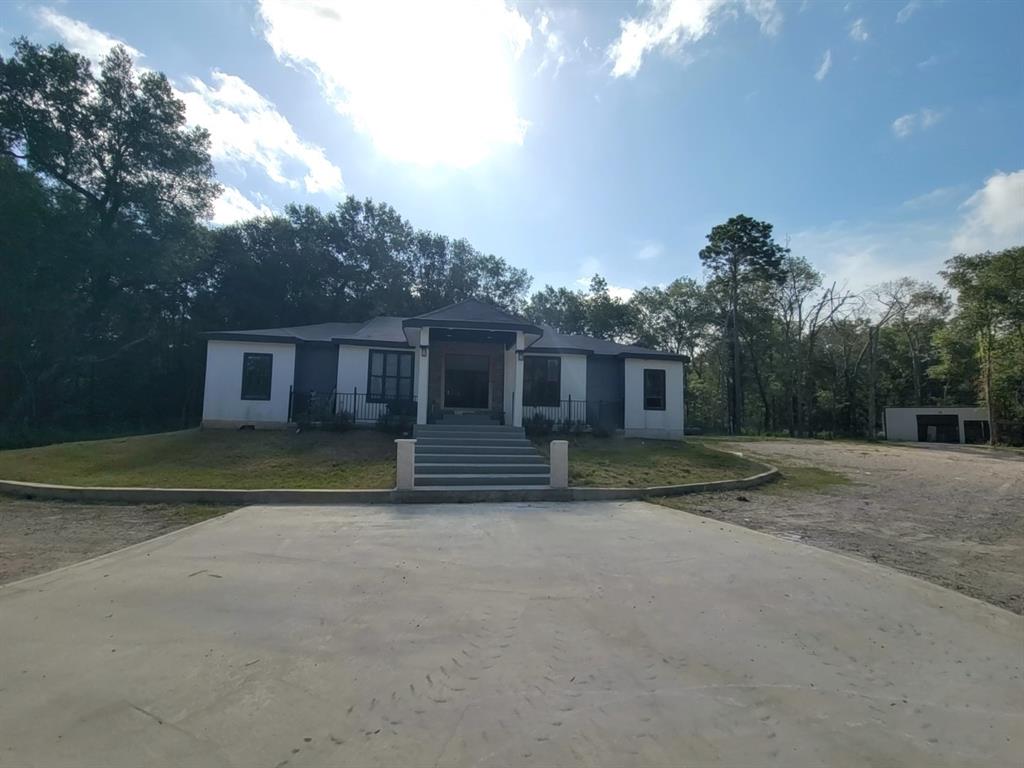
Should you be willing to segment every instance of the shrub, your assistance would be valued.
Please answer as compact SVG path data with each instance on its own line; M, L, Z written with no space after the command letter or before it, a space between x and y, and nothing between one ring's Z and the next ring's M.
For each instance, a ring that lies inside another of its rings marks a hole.
M554 428L554 421L546 417L539 413L535 413L532 417L525 421L524 426L526 434L532 437L537 436L542 436L550 434Z
M387 412L378 417L376 428L384 433L402 435L411 432L416 420L416 403L409 401L389 401L387 405Z

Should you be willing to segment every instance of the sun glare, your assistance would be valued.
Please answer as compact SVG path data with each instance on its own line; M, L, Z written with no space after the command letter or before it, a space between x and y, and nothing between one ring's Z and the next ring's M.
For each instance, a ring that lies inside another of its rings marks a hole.
M311 69L338 110L352 119L357 129L371 138L378 151L395 160L423 165L472 166L491 154L498 146L521 144L528 124L518 113L516 97L516 64L531 36L531 27L522 15L498 2L403 3L289 4L272 1L262 3L261 11L266 24L265 35L279 58Z

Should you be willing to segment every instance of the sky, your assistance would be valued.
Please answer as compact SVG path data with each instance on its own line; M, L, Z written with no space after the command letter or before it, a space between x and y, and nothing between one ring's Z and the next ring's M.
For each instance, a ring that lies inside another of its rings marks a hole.
M278 211L292 201L329 209L349 195L390 203L416 227L466 239L534 275L534 285L581 287L599 272L621 297L641 287L702 274L698 254L711 227L740 212L773 223L776 237L838 284L856 289L905 275L935 282L945 260L955 254L1024 244L1024 2L778 2L774 0L664 0L636 3L385 2L351 3L256 1L0 3L0 54L9 56L13 37L61 43L96 60L116 42L128 46L138 67L163 71L186 104L189 121L208 128L222 194L215 206L215 224Z

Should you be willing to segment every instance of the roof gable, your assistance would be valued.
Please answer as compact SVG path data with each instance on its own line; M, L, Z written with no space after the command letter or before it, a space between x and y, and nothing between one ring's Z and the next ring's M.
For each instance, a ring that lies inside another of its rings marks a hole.
M499 326L510 329L529 331L539 333L540 329L524 318L507 312L477 299L467 299L415 317L409 318L403 322L403 327L419 327L451 324L455 327L467 327L475 325L483 327Z

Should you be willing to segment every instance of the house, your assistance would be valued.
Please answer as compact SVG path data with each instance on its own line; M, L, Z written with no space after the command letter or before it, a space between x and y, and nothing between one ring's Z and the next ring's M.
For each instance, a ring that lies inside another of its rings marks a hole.
M282 427L297 420L312 407L332 415L343 412L357 423L373 424L384 414L403 410L420 425L470 418L517 427L539 416L557 423L619 430L627 436L681 438L684 430L684 356L578 335L562 334L477 300L466 300L414 317L379 317L360 323L338 322L296 327L208 333L203 425L211 427Z
M986 443L990 441L990 425L988 409L983 407L887 407L884 411L884 424L886 439L890 441L959 443Z

